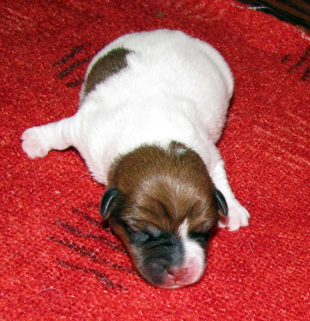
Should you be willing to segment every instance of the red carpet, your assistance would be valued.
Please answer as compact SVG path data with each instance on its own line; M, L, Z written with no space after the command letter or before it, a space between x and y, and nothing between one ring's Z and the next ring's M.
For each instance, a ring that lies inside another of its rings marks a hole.
M0 5L1 47L1 104L0 133L1 181L0 320L200 320L310 320L310 283L309 279L310 245L309 183L310 162L310 38L292 26L265 14L251 10L232 0L147 1L133 0L78 0L74 1L48 0L2 0ZM104 188L92 180L83 161L75 151L51 152L45 159L29 160L21 150L20 135L28 127L60 119L73 114L77 107L80 85L89 59L105 44L125 33L165 27L182 30L192 35L208 41L221 51L229 63L235 75L236 89L226 129L220 144L233 190L252 215L250 227L233 233L223 230L218 230L211 244L207 271L201 282L191 287L174 291L158 289L147 284L136 274L121 244L106 225L102 227L98 207Z

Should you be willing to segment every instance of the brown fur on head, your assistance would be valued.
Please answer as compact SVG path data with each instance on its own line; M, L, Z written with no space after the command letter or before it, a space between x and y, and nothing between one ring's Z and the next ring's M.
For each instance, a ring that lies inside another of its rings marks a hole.
M113 190L113 199L111 203L104 201L105 210L102 210L104 218L108 218L111 226L114 231L123 241L140 273L150 282L159 285L165 284L165 274L170 267L181 266L185 264L186 251L184 243L186 237L190 237L202 247L206 245L209 233L219 217L218 204L216 200L215 189L203 162L197 153L181 144L173 141L167 149L152 145L143 146L117 159L110 170L109 183ZM150 243L154 245L153 252L147 250ZM154 259L150 267L146 265ZM160 238L167 240L161 243ZM159 250L161 244L164 251Z

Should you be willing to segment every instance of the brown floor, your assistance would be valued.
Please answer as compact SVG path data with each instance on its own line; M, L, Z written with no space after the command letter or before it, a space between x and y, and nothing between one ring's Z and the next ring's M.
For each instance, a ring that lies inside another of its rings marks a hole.
M238 0L252 7L257 7L257 10L272 14L277 17L281 19L289 22L295 25L299 25L303 27L310 33L310 2L305 0L253 0L255 1L247 0Z

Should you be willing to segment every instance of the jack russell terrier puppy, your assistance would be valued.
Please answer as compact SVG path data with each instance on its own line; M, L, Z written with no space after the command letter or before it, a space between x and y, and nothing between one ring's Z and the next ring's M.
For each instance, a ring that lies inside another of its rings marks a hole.
M172 289L193 284L201 278L206 265L206 249L211 231L218 221L219 226L235 230L248 225L249 213L235 197L229 185L221 156L215 144L219 140L225 123L227 111L233 91L233 79L231 71L221 55L209 44L178 31L158 30L149 32L132 33L119 38L102 49L93 59L88 68L80 96L80 107L75 115L56 122L26 130L22 136L22 148L30 158L43 157L52 149L61 150L74 146L85 160L92 175L99 183L106 184L107 189L102 199L100 208L103 219L108 219L112 230L123 242L134 264L144 279L157 286Z

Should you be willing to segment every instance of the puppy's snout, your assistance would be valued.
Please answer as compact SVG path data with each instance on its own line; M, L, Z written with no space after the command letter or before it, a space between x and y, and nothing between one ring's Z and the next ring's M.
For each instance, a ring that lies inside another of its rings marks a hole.
M168 275L168 277L176 283L185 279L188 279L189 274L187 273L189 272L188 268L181 268L171 267L167 269Z
M170 288L177 288L189 285L194 283L198 281L199 280L204 269L199 262L195 260L191 260L191 262L186 263L181 266L177 266L169 267L166 272L166 274L164 278L163 287Z
M167 262L162 263L160 259L159 261L154 261L148 265L148 273L149 271L148 277L152 276L153 283L161 287L168 288L177 288L191 284L194 280L195 276L197 272L194 267L174 266L167 266Z

